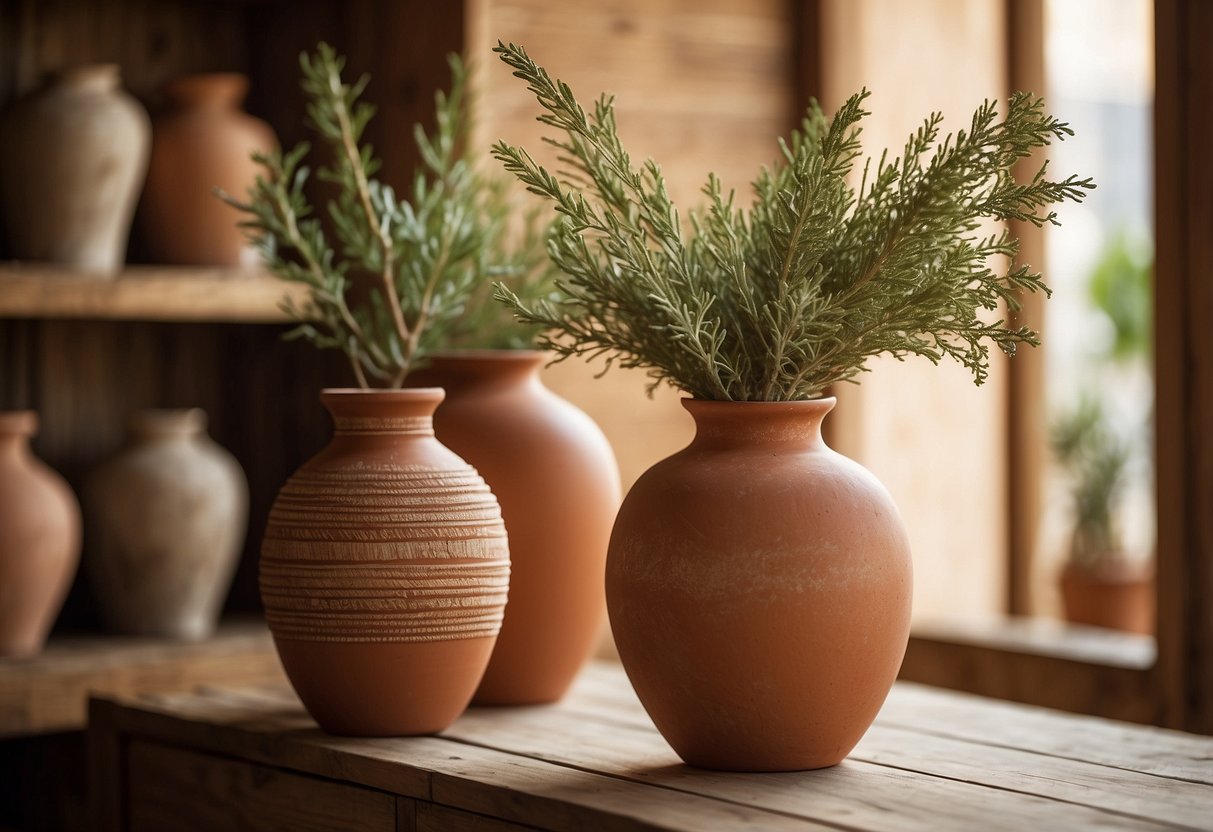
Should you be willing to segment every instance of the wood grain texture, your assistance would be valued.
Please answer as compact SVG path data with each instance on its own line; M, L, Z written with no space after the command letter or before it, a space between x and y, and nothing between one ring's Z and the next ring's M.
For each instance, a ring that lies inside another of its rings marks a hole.
M91 277L65 268L41 264L26 263L0 267L0 318L102 319L193 322L280 323L292 320L280 307L287 297L302 306L308 296L301 284L287 283L261 271L184 267L130 266L113 279Z
M339 784L135 739L125 751L129 792L128 819L130 832L158 832L169 828L183 832L207 832L220 829L237 829L252 832L287 829L303 832L394 832L396 821L395 799L386 793L345 784Z
M778 774L734 774L696 770L681 764L653 728L619 667L599 662L586 670L564 702L551 707L473 709L440 737L372 740L331 737L316 732L290 692L282 687L207 690L132 699L111 706L113 720L98 727L122 738L177 745L202 758L227 757L254 768L256 778L273 783L282 774L328 778L397 795L396 829L596 829L899 829L912 830L1066 828L1146 829L1203 828L1213 796L1213 739L1068 715L899 682L874 728L847 761L834 769ZM150 793L161 774L151 769L141 790ZM208 786L213 803L228 799ZM259 796L241 791L245 804Z
M0 659L0 738L84 728L89 694L129 695L137 691L186 689L206 683L256 684L284 679L268 633L262 624L237 624L224 623L214 637L202 643L185 643L162 639L105 637L53 638L41 655L27 660Z

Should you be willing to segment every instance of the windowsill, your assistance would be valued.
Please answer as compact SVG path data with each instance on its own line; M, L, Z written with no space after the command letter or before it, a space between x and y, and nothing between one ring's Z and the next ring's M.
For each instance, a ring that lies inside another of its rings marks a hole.
M1157 649L1154 637L1107 629L1070 624L1052 619L1029 617L1007 617L984 620L931 620L916 622L912 628L912 637L920 640L977 646L1001 651L1090 663L1132 670L1147 670L1155 663Z

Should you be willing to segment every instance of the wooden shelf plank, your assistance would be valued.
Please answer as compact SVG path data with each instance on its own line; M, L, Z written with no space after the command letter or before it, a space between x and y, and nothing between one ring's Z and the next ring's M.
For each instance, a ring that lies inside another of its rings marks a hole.
M307 294L304 286L286 283L261 270L163 266L129 266L114 277L99 276L47 264L0 264L0 318L56 318L199 322L277 323L290 321L279 305L288 294L301 304Z
M88 696L92 694L125 695L148 691L166 692L192 689L200 685L257 685L285 680L268 632L262 621L225 622L211 639L194 643L161 639L95 635L52 639L41 654L29 659L0 659L0 738L81 729L86 725Z

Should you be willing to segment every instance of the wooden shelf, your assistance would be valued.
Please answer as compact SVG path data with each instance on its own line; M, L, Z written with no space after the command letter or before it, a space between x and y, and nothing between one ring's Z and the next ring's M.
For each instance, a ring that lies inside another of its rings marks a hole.
M225 622L212 638L193 643L163 639L94 635L52 639L41 654L29 659L0 659L0 738L84 729L87 721L87 699L92 694L129 695L142 691L170 692L192 689L200 685L261 684L285 680L267 629L261 620Z
M114 277L100 276L46 264L0 264L0 318L48 318L198 322L273 323L290 321L278 306L287 294L302 303L307 291L301 285L285 283L260 270L162 266L129 266Z

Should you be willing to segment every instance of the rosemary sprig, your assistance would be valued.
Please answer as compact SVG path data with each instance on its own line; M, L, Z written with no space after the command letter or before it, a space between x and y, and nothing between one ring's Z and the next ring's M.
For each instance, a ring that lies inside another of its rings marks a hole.
M588 113L565 83L553 80L520 46L500 44L495 50L533 92L543 111L538 120L557 132L547 139L569 171L555 176L519 148L499 141L492 154L532 192L550 201L561 218L548 244L550 256L562 272L557 300L526 301L502 284L496 293L524 322L545 330L540 343L561 355L604 355L608 363L647 368L656 385L665 381L699 398L759 401L792 400L817 397L831 384L856 378L872 354L921 355L936 363L948 356L969 367L978 385L987 377L990 343L1011 354L1018 343L1038 343L1032 330L988 322L982 313L1016 305L1019 292L1049 291L1038 273L1011 265L1019 243L1008 231L978 234L982 218L1056 224L1050 204L1081 200L1094 185L1089 179L1049 180L1044 167L1025 185L1011 176L1014 163L1073 131L1045 113L1041 100L1023 92L1012 97L1001 121L993 101L978 108L967 129L938 140L942 116L933 113L908 140L901 157L865 161L858 191L847 180L861 154L859 136L867 90L852 96L830 120L813 101L799 129L779 144L780 160L755 178L753 207L742 211L713 174L704 188L708 206L689 215L685 228L655 161L635 167L618 137L612 99L604 95Z

